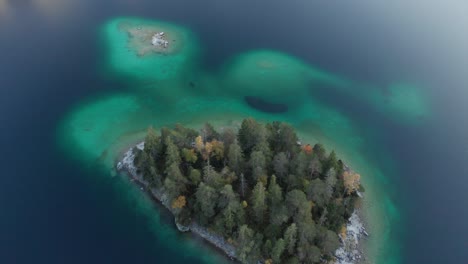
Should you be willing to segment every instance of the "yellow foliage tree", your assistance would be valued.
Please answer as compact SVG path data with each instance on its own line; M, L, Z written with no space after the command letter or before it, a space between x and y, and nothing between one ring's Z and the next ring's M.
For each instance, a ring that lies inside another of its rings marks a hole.
M342 225L341 230L340 228L340 233L339 233L341 237L343 240L346 239L347 233L347 229L346 225Z
M204 145L203 140L201 136L199 136L195 138L195 147L197 150L197 151L201 153L204 148Z
M223 158L224 156L224 143L220 141L216 140L212 140L214 141L211 141L212 149L212 151L217 159L219 160Z
M356 173L347 171L345 171L343 175L345 189L348 195L358 190L360 186L360 175Z
M184 207L186 204L186 197L181 195L182 196L177 197L172 203L172 208L176 209L180 209Z
M248 205L247 201L243 200L245 201L242 201L242 204L243 208L249 207L248 206Z

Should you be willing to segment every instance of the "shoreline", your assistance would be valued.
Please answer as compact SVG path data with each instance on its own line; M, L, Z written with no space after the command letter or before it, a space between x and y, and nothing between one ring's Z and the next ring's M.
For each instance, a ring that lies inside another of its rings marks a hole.
M135 156L132 151L135 147L141 150L144 148L144 141L142 141L123 152L119 157L115 167L117 172L125 172L131 180L139 186L141 190L145 190L150 197L168 210L173 218L177 229L182 232L190 232L194 235L202 239L217 250L221 251L226 256L232 260L237 260L236 254L234 246L226 241L222 236L215 234L193 222L188 226L183 226L177 223L168 200L161 190L149 187L149 183L144 180L142 176L137 173L137 170L133 163ZM341 246L335 252L336 259L329 263L342 264L351 264L364 263L367 259L362 243L358 243L364 238L369 236L366 230L365 218L361 208L356 208L346 225L346 236L339 235ZM346 165L345 170L351 170ZM358 193L361 198L362 193Z
M345 235L339 234L341 245L335 252L336 261L333 263L338 264L350 264L365 263L368 259L362 243L360 243L361 240L369 236L368 232L366 230L367 223L365 217L362 206L362 200L356 207L353 212L346 225L346 231ZM345 171L353 172L345 163L344 165ZM358 191L357 193L360 198L364 200L364 195Z
M149 187L149 183L144 180L141 175L138 174L133 162L135 157L133 153L133 148L136 147L140 149L144 149L144 142L140 142L135 146L124 152L123 156L116 166L117 171L125 171L134 183L135 182L139 185L141 190L146 190L149 195L167 209L175 220L174 214L172 212L169 202L164 194L159 190ZM234 246L228 243L223 237L213 233L193 222L188 226L183 226L175 222L178 230L182 232L187 232L189 231L193 234L201 238L219 250L232 260L237 260L236 254Z

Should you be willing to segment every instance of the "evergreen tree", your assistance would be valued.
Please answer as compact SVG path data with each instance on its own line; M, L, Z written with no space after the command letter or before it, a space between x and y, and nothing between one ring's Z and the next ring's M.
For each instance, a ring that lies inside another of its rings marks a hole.
M316 228L314 223L311 219L298 223L298 233L297 252L299 257L303 262L307 262L316 263L320 258L320 250L316 251L314 248L314 243L316 236Z
M201 174L200 170L192 168L190 168L189 171L189 179L191 184L195 186L198 186L201 181Z
M268 200L270 208L275 208L281 205L283 201L283 195L281 187L277 184L275 175L270 176L270 180L268 188Z
M275 264L276 263L281 263L281 257L285 249L285 241L281 238L276 241L272 250L271 256Z
M255 186L252 192L251 202L254 219L257 224L262 224L264 220L265 212L267 208L266 199L266 195L265 188L261 182L259 180Z
M154 159L158 157L160 150L160 146L159 148L160 143L160 139L157 135L155 131L151 126L147 131L147 134L145 138L145 142L144 151L148 154Z
M289 192L286 197L286 205L288 209L290 216L294 218L294 222L299 223L307 221L312 218L311 211L311 205L307 199L303 191L295 189Z
M243 153L249 156L253 148L259 143L265 141L267 136L266 132L265 127L253 119L252 118L244 119L238 132L238 140L241 147L243 151Z
M336 170L333 168L332 168L328 170L326 174L325 180L327 191L327 195L328 197L332 197L333 195L335 186L337 182Z
M224 183L223 179L219 173L211 166L210 165L206 165L203 169L203 179L204 183L212 187L217 190L221 189L224 185Z
M270 211L269 215L270 219L270 223L278 225L282 224L288 220L288 216L287 209L284 205L282 190L280 186L276 182L276 178L274 174L270 179L270 182L268 188L268 196L267 194L268 206Z
M204 127L202 130L202 135L204 136L204 140L205 142L209 141L218 140L220 137L219 133L217 132L213 126L209 123L205 123Z
M251 256L255 246L254 235L254 231L251 229L246 225L241 225L238 231L237 239L238 246L236 252L236 254L239 260L243 263L248 263L249 259L249 256Z
M313 148L314 155L321 161L324 161L326 158L326 153L325 149L322 144L315 144Z
M237 143L236 141L229 146L228 157L227 155L228 160L228 164L231 169L238 175L242 174L243 164L243 156L241 148Z
M337 159L335 151L332 151L329 155L325 163L324 171L329 171L327 170L333 169L337 170L339 168L339 164Z
M166 154L166 163L165 161L166 167L168 167L173 164L179 165L181 162L181 160L177 146L173 143L172 139L169 136L165 138Z
M319 179L314 179L316 180L312 180L307 191L307 198L312 201L316 204L321 207L325 206L329 201L331 197L330 195L329 197L329 193L327 190L327 186L325 182Z
M287 156L284 152L279 152L281 153L276 154L273 159L273 166L275 174L279 177L284 180L285 178L288 174L288 166L289 162Z
M250 167L252 171L253 182L254 181L258 181L260 177L265 175L266 173L266 162L265 157L262 152L258 151L254 151L251 155L249 162Z
M215 189L201 182L195 194L198 211L199 218L201 224L207 224L208 222L216 213L215 208L218 197Z
M318 155L314 155L309 164L308 171L309 169L309 179L311 179L315 176L313 175L321 174L322 172L322 164L320 160Z
M293 128L288 124L276 121L272 123L267 125L269 132L269 139L270 145L274 153L284 152L290 156L294 156L300 150L297 144L298 138Z
M226 157L228 154L229 149L231 145L232 144L237 141L237 136L233 129L229 128L225 128L227 129L224 129L221 135L221 140L224 144L226 153L225 154Z
M307 170L309 159L309 158L306 153L302 152L301 152L293 158L292 163L292 169L291 167L292 172L300 178L303 179L307 174Z
M297 238L297 227L295 223L292 223L286 230L284 234L284 236L285 246L289 254L294 254L296 246Z
M173 163L167 167L166 172L167 176L164 182L164 186L169 197L171 201L180 195L182 195L186 190L186 185L188 182L181 172L177 164Z
M340 244L339 238L337 234L334 231L323 229L319 237L319 245L321 249L322 247L322 252L330 256L334 255L334 252L339 248Z

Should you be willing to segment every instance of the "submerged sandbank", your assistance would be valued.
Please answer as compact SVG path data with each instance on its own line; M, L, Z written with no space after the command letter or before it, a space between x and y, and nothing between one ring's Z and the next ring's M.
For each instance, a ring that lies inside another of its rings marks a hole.
M169 79L190 71L195 60L199 52L198 42L190 30L173 24L164 22L131 17L120 17L107 22L102 29L102 39L104 47L106 66L111 73L119 75L123 74L140 81L152 81ZM153 45L152 39L155 35L163 33L162 39L169 43L166 45Z

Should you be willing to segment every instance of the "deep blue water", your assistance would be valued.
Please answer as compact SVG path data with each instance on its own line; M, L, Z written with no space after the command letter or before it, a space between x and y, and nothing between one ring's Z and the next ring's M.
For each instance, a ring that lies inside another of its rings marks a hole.
M96 185L92 172L69 160L57 149L55 139L56 126L70 106L97 92L119 89L120 84L99 74L98 27L109 18L125 15L140 16L179 23L190 28L198 34L203 46L206 67L215 69L232 54L258 48L277 49L299 57L326 70L354 80L383 85L400 79L420 83L433 100L431 118L419 126L402 126L368 114L365 109L340 101L332 94L323 94L323 99L350 113L364 126L377 126L382 132L378 139L391 155L400 173L390 179L399 191L392 196L405 212L405 233L402 242L404 263L465 263L468 258L468 170L466 166L468 159L468 4L458 1L416 1L409 3L398 1L384 4L373 1L290 1L149 1L34 0L24 1L0 0L0 143L2 147L0 189L0 263L183 263L195 261L163 246L150 235L145 219L117 201L115 191L104 182ZM373 158L385 168L385 159L377 155Z

